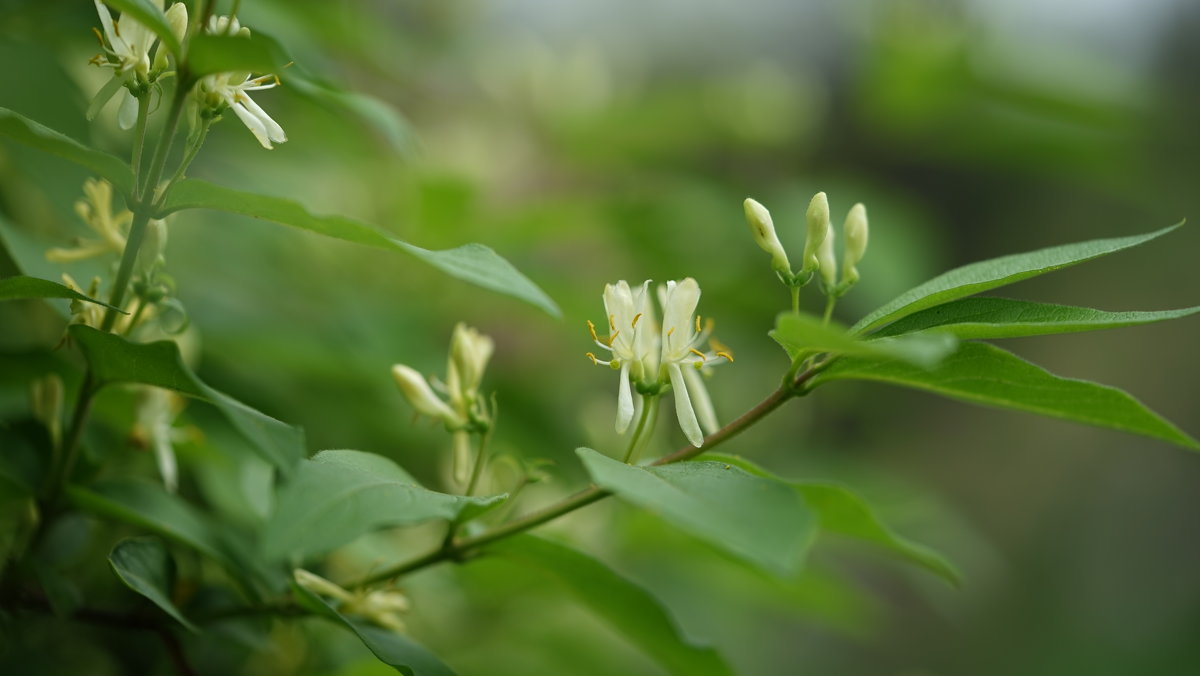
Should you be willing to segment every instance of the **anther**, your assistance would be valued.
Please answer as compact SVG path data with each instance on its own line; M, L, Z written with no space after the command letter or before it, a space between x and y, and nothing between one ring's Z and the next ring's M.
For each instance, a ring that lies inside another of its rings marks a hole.
M700 315L695 315L695 327L696 333L701 333L701 319Z
M611 313L608 317L610 327L610 331L615 331L616 329L614 315Z
M643 313L637 313L633 318L631 324L631 328L636 328L637 323L643 315Z
M586 356L591 360L594 365L598 365L598 360L596 356L591 352L588 352L584 355Z
M722 350L714 353L718 356L727 359L730 363L734 362L734 359L731 353Z
M601 342L598 336L594 325L591 320L587 320L587 325L591 336L596 342Z
M691 347L688 351L693 354L701 358L702 361L705 361L707 358L705 354L696 349L697 348Z

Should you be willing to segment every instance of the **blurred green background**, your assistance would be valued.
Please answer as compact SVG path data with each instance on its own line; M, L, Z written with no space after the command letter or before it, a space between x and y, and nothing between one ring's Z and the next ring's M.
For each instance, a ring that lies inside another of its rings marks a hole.
M171 222L167 264L201 339L200 374L211 384L306 431L311 449L351 448L387 454L436 485L448 440L436 426L413 422L387 371L395 361L441 375L452 325L464 320L496 338L497 350L486 383L499 394L498 449L520 457L553 459L553 480L527 491L526 509L572 490L585 481L571 451L580 444L614 452L615 376L588 363L585 319L602 320L601 288L608 281L696 277L705 293L699 308L738 357L709 383L718 412L727 421L773 389L787 361L765 334L788 299L743 225L741 200L752 195L771 209L783 240L797 261L808 197L826 190L838 222L855 201L867 203L872 232L861 283L837 309L847 322L936 273L970 261L1066 242L1149 231L1200 214L1200 46L1200 5L1184 0L742 2L591 0L298 3L245 1L242 22L281 40L304 68L386 102L408 118L407 132L388 134L284 86L254 97L288 132L289 142L265 152L232 116L216 127L190 176L297 199L318 212L354 215L429 249L482 241L512 261L563 306L563 320L448 278L413 260L227 215L188 211ZM773 581L630 508L605 502L550 526L661 596L690 635L711 640L745 674L1183 674L1200 659L1199 458L1157 442L1032 416L974 408L884 386L837 384L794 404L726 447L788 476L839 479L861 489L903 533L941 549L965 570L962 590L847 542L823 542L799 580ZM410 579L412 633L467 675L658 673L657 667L548 581L497 561L426 571ZM86 61L95 51L92 3L5 0L0 6L0 104L124 156L130 139L116 125L114 104L92 125L82 115L105 76ZM1056 373L1123 387L1192 434L1200 434L1199 322L1194 319L1115 332L1007 341L1005 346ZM1140 249L1007 288L1004 295L1117 310L1180 308L1197 303L1199 232L1190 226ZM83 229L71 210L86 174L72 166L7 142L0 146L0 215L11 240L60 246ZM201 669L374 673L367 652L351 638L318 627L325 649L280 626L268 646L225 643L195 656ZM0 349L13 353L50 349L62 330L58 315L27 305L0 306ZM218 508L221 478L184 453L182 491ZM350 571L410 554L381 536L342 555ZM79 644L95 673L120 673L99 630ZM684 442L667 415L651 448L663 453ZM26 408L23 388L5 378L0 413ZM150 454L129 449L126 463L153 476ZM23 260L29 272L56 279L64 267ZM821 301L811 288L803 300L815 312ZM213 417L193 404L193 421Z

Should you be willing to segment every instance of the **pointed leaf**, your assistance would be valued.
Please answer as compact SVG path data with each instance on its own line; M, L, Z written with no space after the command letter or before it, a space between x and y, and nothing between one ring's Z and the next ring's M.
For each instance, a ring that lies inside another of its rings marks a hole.
M742 457L711 453L704 456L708 460L732 464L754 475L769 478L789 484L803 495L807 503L817 514L821 530L863 540L880 546L899 556L925 568L957 587L961 582L961 574L950 562L933 550L897 534L880 519L867 501L847 487L832 481L806 480L794 481L781 478Z
M193 37L188 46L188 70L195 78L214 73L244 71L252 73L271 74L282 77L291 60L280 44L272 38L253 30L250 36L201 34Z
M132 184L132 175L130 167L116 156L91 148L61 133L42 125L11 110L0 107L0 135L63 158L86 168L111 182L123 194L129 195Z
M78 300L92 303L117 310L126 315L126 313L102 301L92 298L53 281L32 277L18 275L0 279L0 301L9 300L42 298L46 299L55 298Z
M267 559L303 559L330 551L369 532L383 528L412 525L435 519L469 519L501 503L507 496L467 497L444 494L425 489L395 463L379 455L349 450L320 452L310 460L302 462L294 476L278 493L275 511L265 527L262 548Z
M874 380L928 391L961 400L990 406L1020 410L1121 430L1162 440L1195 450L1200 450L1200 444L1173 425L1148 409L1134 398L1118 389L1085 381L1058 377L1004 350L987 343L964 343L957 352L942 362L936 369L928 371L900 363L849 357L843 357L834 362L811 382L812 387L831 380L848 379Z
M851 328L852 333L862 333L927 308L1083 262L1148 242L1179 227L1175 225L1150 233L1132 236L1097 240L1059 246L977 262L949 271L906 292L864 317Z
M672 523L740 557L775 573L790 574L799 569L816 532L816 519L802 498L786 484L753 475L724 463L692 462L649 467L627 465L587 448L578 448L577 452L595 484L628 502L651 511Z
M80 346L99 386L115 383L136 383L166 388L212 403L255 448L266 459L282 470L289 471L305 453L302 431L261 413L206 385L184 365L175 342L165 341L143 344L133 343L121 337L77 324L69 328L70 335Z
M105 4L121 12L120 20L127 15L151 30L167 48L173 56L177 57L180 53L180 45L166 20L164 12L147 0L104 0Z
M192 632L198 632L197 627L187 620L171 599L170 589L174 575L174 563L164 543L158 537L134 537L124 539L117 544L109 555L109 561L114 571L129 588L145 597Z
M821 319L808 315L786 312L777 316L776 328L768 334L786 350L793 361L803 356L820 353L848 354L903 361L930 369L956 348L958 342L953 336L942 333L918 333L895 338L886 338L863 340L851 336L840 326L824 323Z
M581 552L548 540L528 535L521 535L489 546L488 551L522 565L538 568L559 580L586 606L609 622L611 626L661 664L668 672L676 674L702 674L714 676L733 673L713 648L697 645L682 635L673 618L649 592L615 572L599 561Z
M455 672L422 646L401 634L373 625L361 619L339 613L331 604L312 592L293 582L292 593L301 605L320 616L346 627L355 633L371 652L382 661L408 676L454 676Z
M960 299L907 316L885 327L873 335L882 336L895 336L920 331L943 331L962 339L994 339L1078 332L1134 326L1184 317L1200 312L1200 306L1176 310L1154 311L1109 312L1087 308L990 297Z
M431 251L394 238L370 225L347 217L314 215L298 203L290 200L240 191L188 178L176 185L168 195L162 215L183 209L194 208L217 209L283 224L334 238L378 248L408 253L459 279L524 300L557 317L561 313L554 302L539 288L509 263L488 247L478 244L469 244L450 250Z

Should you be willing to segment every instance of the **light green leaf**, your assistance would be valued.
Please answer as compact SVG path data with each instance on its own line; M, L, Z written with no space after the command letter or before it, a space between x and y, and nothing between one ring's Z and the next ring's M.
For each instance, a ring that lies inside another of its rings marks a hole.
M1073 265L1145 243L1176 229L1181 223L1151 233L1125 237L1095 240L1059 246L977 262L949 271L906 292L864 317L851 328L851 333L863 333L921 310Z
M312 592L293 582L292 592L298 603L319 616L346 627L355 633L371 652L382 661L408 676L454 676L455 672L421 645L398 633L371 624L363 620L339 613L331 604Z
M201 34L193 37L189 44L187 61L189 73L195 78L214 73L241 71L264 74L273 74L281 78L291 60L280 44L271 37L252 31L250 36Z
M330 551L369 532L383 528L413 525L435 519L470 519L501 503L507 496L467 497L444 494L425 489L391 460L375 454L346 450L320 452L310 460L302 462L294 476L278 493L275 511L266 524L262 546L265 557L271 560L288 559L304 559Z
M582 603L609 622L611 626L660 663L669 672L675 674L700 674L715 676L733 673L713 648L697 645L682 635L674 620L656 599L646 590L618 574L599 561L581 552L551 541L528 535L521 535L489 546L488 551L527 567L538 568L561 581Z
M724 463L704 462L677 463L658 467L643 467L624 464L588 448L578 448L577 452L595 484L626 501L655 513L670 522L746 560L778 574L790 574L799 569L816 533L816 519L802 498L786 484L753 475Z
M128 165L117 157L89 147L61 133L42 125L11 110L0 107L0 136L4 136L38 149L58 156L86 168L111 182L121 193L128 195L132 185L132 173Z
M170 29L163 11L156 7L148 0L104 0L105 4L121 12L119 19L123 19L127 15L151 30L167 48L172 55L178 57L180 50L180 44Z
M990 297L961 299L927 309L906 317L886 326L874 335L881 336L894 336L920 331L946 332L961 339L994 339L1089 331L1134 326L1184 317L1200 312L1200 307L1161 311L1110 312L1087 308Z
M559 308L545 293L509 263L488 247L478 244L470 244L449 250L431 251L394 238L370 225L347 217L314 215L298 203L290 200L240 191L189 178L177 184L167 197L162 215L183 209L196 208L217 209L283 224L338 239L383 249L408 253L459 279L527 301L554 316L560 316Z
M85 117L88 121L93 121L103 108L117 92L121 90L124 84L124 78L118 75L113 75L106 83L94 96L86 112Z
M116 309L123 314L128 314L102 301L92 298L53 281L19 275L0 279L0 301L10 300L42 298L46 299L53 298L71 299L84 301L110 308Z
M958 341L951 335L943 333L916 333L896 338L886 338L863 340L851 336L842 327L832 324L826 325L821 319L808 315L786 312L778 315L775 329L768 334L786 350L793 361L806 355L821 353L845 354L903 361L930 369L954 350Z
M145 597L192 632L198 632L197 627L187 620L171 599L170 589L174 575L174 563L164 543L156 536L126 538L118 543L109 555L109 561L114 571L129 588Z
M988 344L968 342L931 372L900 363L849 357L839 358L810 382L813 387L825 382L842 379L874 380L928 391L961 400L990 406L1020 410L1121 430L1162 440L1195 450L1200 450L1200 444L1169 422L1158 416L1132 397L1118 389L1085 381L1058 377L1004 350Z
M741 457L709 453L703 457L708 460L727 463L740 468L751 474L784 482L794 487L817 514L821 530L863 540L880 546L899 556L925 568L956 586L961 583L961 574L949 561L933 550L897 534L878 517L867 501L847 487L835 482L814 480L791 481L777 476Z
M288 87L302 95L337 112L349 112L374 129L387 141L392 151L403 154L411 153L415 149L416 139L410 125L403 115L389 104L375 97L359 92L353 92L342 90L330 84L302 74L298 76L289 72Z
M229 560L211 523L193 507L177 496L167 493L160 485L136 479L116 479L97 483L86 487L74 485L68 486L67 493L72 502L80 509L140 527L192 548L228 565Z
M212 403L255 448L266 459L282 470L289 471L305 453L303 432L253 409L205 384L183 364L176 343L166 341L143 344L133 343L121 337L76 324L69 328L70 335L80 346L97 382L101 386L114 383L137 383L170 389Z

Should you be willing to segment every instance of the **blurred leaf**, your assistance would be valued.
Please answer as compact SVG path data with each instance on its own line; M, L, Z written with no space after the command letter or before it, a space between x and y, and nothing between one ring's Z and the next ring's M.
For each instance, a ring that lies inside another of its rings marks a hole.
M320 616L345 626L355 633L362 641L379 659L407 676L454 676L455 672L422 646L402 635L373 625L361 620L339 613L331 604L312 592L293 582L291 591L299 604Z
M875 380L924 390L969 402L1036 413L1149 436L1195 450L1200 450L1200 444L1170 423L1148 409L1134 398L1118 389L1085 381L1058 377L1002 349L983 343L968 342L931 372L900 363L851 357L839 358L810 382L813 387L828 381L843 379Z
M289 471L305 453L303 431L261 413L206 385L183 364L176 343L166 341L143 344L132 343L121 337L77 324L69 328L70 336L78 342L97 382L101 386L112 383L137 383L166 388L210 402L219 409L236 429L251 442L263 457L284 471Z
M595 483L626 501L652 512L687 531L766 569L779 574L790 574L799 569L816 533L816 519L802 498L786 484L753 475L724 463L706 462L677 463L658 467L643 467L624 464L588 448L578 448L577 452Z
M1184 317L1200 312L1200 306L1176 310L1152 311L1110 312L1088 308L1032 302L1002 298L982 297L962 299L936 306L908 316L888 325L874 335L891 336L929 330L943 331L962 339L992 339L1079 332L1133 326Z
M129 478L98 482L86 487L76 485L68 486L67 493L74 504L83 510L140 527L185 545L224 563L229 562L211 523L182 498L166 492L162 485Z
M32 566L34 573L50 607L52 613L57 617L68 618L72 615L83 605L85 600L82 589L73 577L54 565L46 565L39 561L35 561Z
M1182 223L1150 233L1125 237L1095 240L1053 247L981 261L951 270L909 290L864 317L851 328L851 333L862 333L927 308L1083 262L1145 243L1174 230Z
M953 336L943 333L923 333L894 338L863 340L851 336L842 327L831 324L827 325L819 318L809 315L786 312L778 315L775 329L768 334L786 350L793 361L804 355L825 352L882 358L907 362L925 368L932 368L955 349L957 342Z
M656 599L647 591L586 554L554 542L529 535L521 535L489 546L488 551L528 567L536 567L558 579L590 609L608 621L614 628L656 660L671 673L716 675L733 673L713 648L694 644L682 635L674 620Z
M193 77L201 77L208 74L241 71L273 74L279 77L291 61L287 53L275 39L253 31L250 36L201 34L194 36L189 43L187 59L188 70Z
M290 200L240 191L188 178L176 185L168 195L160 217L180 209L199 208L215 209L271 221L347 241L384 249L406 252L459 279L524 300L557 317L561 313L552 299L508 262L488 247L478 244L469 244L450 250L431 251L391 237L373 226L347 217L314 215L298 203Z
M164 12L147 0L104 0L104 3L121 12L119 20L123 20L127 15L151 30L168 49L172 55L178 57L180 50L180 44L172 32L166 20Z
M373 128L386 140L393 151L402 154L407 154L413 151L416 144L415 136L408 122L397 110L387 103L367 94L342 90L325 82L303 75L298 76L294 74L286 81L289 87L312 100L336 111L349 111Z
M123 315L127 313L106 303L73 290L61 284L48 280L25 276L13 276L0 279L0 301L9 300L41 298L60 298L80 300L93 303L120 311Z
M705 459L734 465L751 474L787 483L800 492L809 506L817 513L820 528L824 531L860 539L881 546L894 554L917 564L957 586L961 583L961 574L948 560L928 547L911 541L895 533L876 515L867 501L847 487L835 482L808 480L792 481L777 476L746 459L736 456L717 454L704 454Z
M444 494L425 489L395 463L381 455L349 450L333 450L320 452L310 460L302 462L294 476L279 492L274 513L265 525L262 550L268 559L301 559L324 553L380 528L412 525L435 519L469 519L501 503L507 496L467 497Z
M192 632L199 632L198 628L187 620L171 599L170 592L174 575L174 563L164 543L158 537L144 536L123 539L115 546L109 556L109 561L114 571L129 588L145 597Z
M122 193L128 195L132 185L132 175L130 167L116 156L91 148L67 136L27 118L11 110L0 107L0 136L5 136L38 149L58 156L89 169L109 181Z
M85 118L89 121L93 121L103 108L117 92L121 90L124 84L124 77L114 74L106 83L93 97L85 114Z

